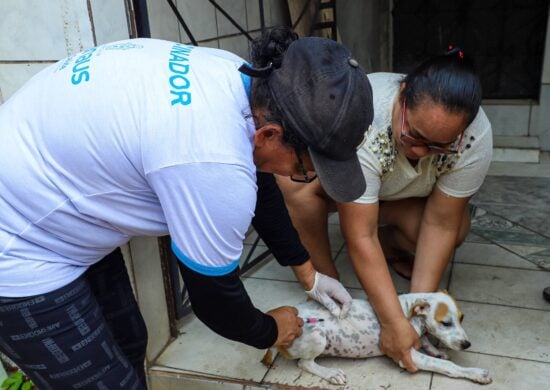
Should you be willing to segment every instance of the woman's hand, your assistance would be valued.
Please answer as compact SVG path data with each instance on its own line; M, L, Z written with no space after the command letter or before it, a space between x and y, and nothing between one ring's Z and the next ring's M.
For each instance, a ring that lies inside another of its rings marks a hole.
M299 266L292 266L293 271L303 287L307 296L317 301L330 311L333 316L343 319L347 316L352 303L352 297L342 284L337 280L321 273L317 272L313 266L311 260L310 260Z
M417 368L412 360L410 352L412 348L419 349L421 345L420 339L416 331L405 317L402 317L388 324L381 324L380 343L380 348L383 353L387 355L398 364L401 362L403 367L410 372L416 372Z
M316 271L314 283L311 289L305 291L309 297L316 300L328 309L332 315L341 319L345 318L347 315L351 306L352 301L352 297L342 284L337 280Z
M304 322L302 318L298 317L298 311L295 307L289 306L283 306L266 312L266 314L272 316L275 320L277 325L278 333L277 339L274 345L288 348L292 345L293 341L302 334L302 329Z

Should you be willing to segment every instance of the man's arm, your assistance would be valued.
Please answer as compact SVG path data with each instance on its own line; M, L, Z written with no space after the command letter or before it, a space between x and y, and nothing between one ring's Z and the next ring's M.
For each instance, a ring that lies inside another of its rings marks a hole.
M237 269L227 275L219 276L207 276L194 271L183 264L181 268L183 280L187 289L193 310L197 317L211 329L223 337L261 349L265 349L275 345L280 346L290 346L295 338L301 335L303 320L297 317L298 312L295 308L286 306L276 308L264 314L253 305L239 277L239 270Z
M252 225L273 254L276 260L282 265L300 266L309 260L309 254L302 244L289 216L282 194L277 184L273 174L267 173L257 172L257 182L258 188L255 215L252 221Z

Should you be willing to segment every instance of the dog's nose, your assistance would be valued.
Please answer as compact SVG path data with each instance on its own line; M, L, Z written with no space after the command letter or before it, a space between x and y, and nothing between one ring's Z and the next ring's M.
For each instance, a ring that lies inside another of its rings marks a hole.
M471 345L471 343L470 342L466 340L461 343L462 350L464 350L470 347Z

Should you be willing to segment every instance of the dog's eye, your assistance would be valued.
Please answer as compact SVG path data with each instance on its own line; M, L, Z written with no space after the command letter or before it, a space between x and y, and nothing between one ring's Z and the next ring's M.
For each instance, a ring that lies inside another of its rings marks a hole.
M451 327L453 325L452 322L448 321L442 321L441 324L445 327Z

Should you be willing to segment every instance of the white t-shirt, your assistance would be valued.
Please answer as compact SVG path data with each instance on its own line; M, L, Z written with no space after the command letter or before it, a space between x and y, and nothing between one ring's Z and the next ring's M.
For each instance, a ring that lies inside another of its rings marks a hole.
M391 112L398 95L400 82L405 75L388 73L374 73L368 75L373 90L374 118L371 129L367 135L367 139L358 152L358 154L367 183L366 192L354 202L366 204L375 203L381 200L396 200L413 197L427 197L435 185L443 192L454 197L468 197L474 194L482 185L490 164L492 153L492 134L490 122L481 108L472 122L465 131L460 153L428 155L420 159L415 167L411 165L404 154L398 148L391 134Z
M78 277L91 265L133 236L171 234L175 251L180 259L197 272L210 275L224 275L237 267L244 237L254 212L257 191L253 151L254 127L247 94L247 79L236 69L245 61L229 52L151 39L137 39L117 42L90 49L54 64L36 75L0 108L0 296L26 296L48 292L65 285Z

